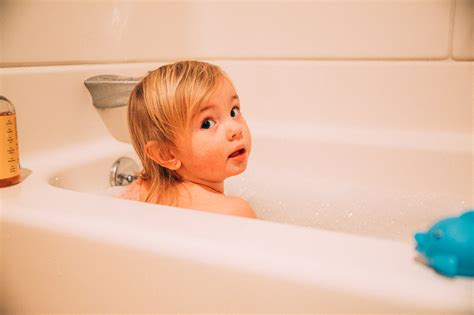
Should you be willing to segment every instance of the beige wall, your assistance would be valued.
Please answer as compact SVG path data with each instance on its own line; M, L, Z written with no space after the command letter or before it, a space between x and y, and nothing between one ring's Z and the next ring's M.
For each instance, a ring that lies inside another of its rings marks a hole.
M453 30L452 53L453 58L457 60L473 60L474 52L474 1L470 0L457 0L455 4L454 23Z
M0 65L2 65L4 58L3 59L4 47L4 29L5 31L4 22L5 22L4 15L5 10L4 7L4 1L0 0ZM3 89L3 77L0 73L0 93L2 93Z
M189 58L204 59L335 59L394 60L444 60L453 57L457 60L474 60L473 13L473 0L415 0L301 1L139 1L135 2L113 1L37 1L0 0L3 4L1 24L3 37L0 65L7 66L159 61Z

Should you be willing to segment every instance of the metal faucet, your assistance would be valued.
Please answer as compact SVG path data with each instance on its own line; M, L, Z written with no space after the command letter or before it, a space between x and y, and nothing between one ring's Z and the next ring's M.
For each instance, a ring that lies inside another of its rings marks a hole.
M92 97L94 106L99 109L116 108L116 107L127 106L130 94L134 87L139 83L142 78L125 77L116 75L98 75L89 78L84 81L85 86L87 87Z

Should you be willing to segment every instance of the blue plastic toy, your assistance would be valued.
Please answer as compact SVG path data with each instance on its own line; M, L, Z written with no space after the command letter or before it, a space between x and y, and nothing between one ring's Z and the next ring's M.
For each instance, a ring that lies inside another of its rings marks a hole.
M441 220L436 223L425 233L420 232L415 234L415 239L417 243L416 250L422 254L426 259L429 265L438 272L448 277L461 276L474 277L474 208L467 211L458 217L449 217Z

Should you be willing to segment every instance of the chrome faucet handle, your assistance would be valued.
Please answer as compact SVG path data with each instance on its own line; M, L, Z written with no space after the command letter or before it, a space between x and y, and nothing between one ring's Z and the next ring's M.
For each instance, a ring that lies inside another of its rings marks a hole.
M139 171L139 166L133 159L126 157L121 157L114 162L110 171L110 187L117 186L125 186L131 184L134 180L139 179L137 175Z
M122 174L118 174L117 176L116 183L121 186L124 186L130 184L135 180L139 178L138 177L137 175L130 175Z

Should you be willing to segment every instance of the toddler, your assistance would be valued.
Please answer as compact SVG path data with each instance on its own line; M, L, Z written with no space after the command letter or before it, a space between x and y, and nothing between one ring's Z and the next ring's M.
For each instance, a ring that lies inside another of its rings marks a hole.
M203 62L193 61L183 61L162 66L151 72L135 87L130 96L128 108L128 118L129 130L133 146L141 161L143 169L138 179L126 188L121 197L125 198L178 207L245 217L256 218L255 213L248 203L241 198L224 195L224 179L242 173L246 168L251 148L251 137L249 129L241 112L239 99L231 80L218 66Z

